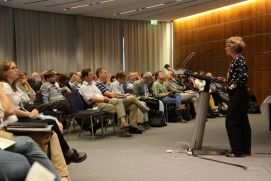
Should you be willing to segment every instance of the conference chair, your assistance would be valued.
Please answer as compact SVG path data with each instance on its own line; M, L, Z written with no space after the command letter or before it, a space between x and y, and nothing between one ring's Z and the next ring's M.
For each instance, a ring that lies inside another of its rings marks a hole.
M84 110L82 101L78 92L73 92L71 93L66 95L66 97L69 103L70 107L70 113L73 119L73 124L75 124L75 119L79 118L82 119L81 125L80 126L79 137L80 137L85 121L91 120L90 121L90 122L92 137L93 141L95 139L94 128L94 118L96 118L99 122L100 125L101 123L101 129L102 137L104 134L104 124L108 125L109 117L112 115L112 125L115 133L115 127L114 120L113 118L114 114L111 114L101 111L98 109L93 108L91 109ZM69 133L68 137L70 135L71 127L71 125L69 129ZM105 119L101 119L105 117L107 118Z

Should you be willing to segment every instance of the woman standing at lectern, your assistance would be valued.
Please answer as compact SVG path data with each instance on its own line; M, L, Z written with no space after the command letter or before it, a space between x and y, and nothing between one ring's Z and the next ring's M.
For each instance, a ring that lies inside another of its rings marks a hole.
M231 148L231 150L226 153L226 157L240 157L249 156L251 153L251 130L249 121L247 113L248 103L248 91L247 87L248 81L248 69L247 64L245 58L241 54L245 47L246 46L242 38L237 36L226 39L226 48L225 48L227 55L233 58L233 59L229 67L227 78L228 86L228 91L230 99L227 112L226 121L226 128Z

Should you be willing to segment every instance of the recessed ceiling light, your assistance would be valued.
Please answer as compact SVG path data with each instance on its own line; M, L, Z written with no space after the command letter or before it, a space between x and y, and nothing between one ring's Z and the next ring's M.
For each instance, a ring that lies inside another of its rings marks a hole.
M166 4L157 4L155 5L154 5L146 7L146 9L157 7L165 5Z
M135 9L137 10L131 10L123 12L118 13L114 13L115 16L120 15L126 14L138 11L143 11L141 10L153 8L165 5L165 3L161 3L163 4L158 4L146 7ZM168 4L167 2L166 4Z
M106 0L104 1L98 2L101 4L111 2L115 0Z
M102 4L112 2L116 0L103 0L105 1L97 2L93 2L89 4L87 4L71 7L62 9L65 11L67 10L80 8L94 5Z
M85 4L83 5L75 6L68 9L74 9L88 6L91 4Z
M119 13L122 14L120 15L126 14L137 11L135 10L130 10L128 11Z

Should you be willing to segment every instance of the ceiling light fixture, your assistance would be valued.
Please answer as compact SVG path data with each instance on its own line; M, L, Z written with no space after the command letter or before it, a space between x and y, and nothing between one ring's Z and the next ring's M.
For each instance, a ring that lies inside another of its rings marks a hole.
M31 0L33 1L25 2L23 3L29 5L27 4L31 4L42 3L43 2L50 1L48 0L33 0L35 1Z
M135 10L131 10L123 12L118 13L114 13L114 16L123 15L124 14L128 14L134 12L141 11L145 9L148 9L157 7L162 6L166 4L171 3L169 2L167 3L158 4L154 5L145 7L136 9Z
M75 9L85 7L91 5L89 4L84 4L86 5L81 5L72 7L69 9Z
M126 14L137 11L135 10L132 10L128 11L119 13L122 14L120 15Z
M115 0L104 0L106 1L98 2L101 4L111 2Z
M164 4L156 4L158 5L154 5L146 7L144 8L148 9L161 6L166 5Z
M106 1L96 2L95 2L88 4L81 5L67 8L64 8L63 11L70 10L71 9L75 9L85 7L94 5L103 4L115 1L116 0L104 0Z
M79 2L86 1L84 0L71 0L73 1L68 1L60 3L53 4L45 6L46 7L53 7L65 5Z
M224 9L235 7L250 3L251 2L256 0L243 0L245 1L229 5L215 9L203 12L189 16L183 17L184 18L179 18L175 20L176 22L188 19L188 18L192 18L198 16L205 15L209 13L210 13Z

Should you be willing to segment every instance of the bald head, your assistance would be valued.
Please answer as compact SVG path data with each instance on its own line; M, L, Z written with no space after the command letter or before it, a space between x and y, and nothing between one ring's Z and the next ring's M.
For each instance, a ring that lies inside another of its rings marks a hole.
M33 72L31 76L32 76L32 78L36 81L41 81L41 77L39 73L35 72Z
M211 72L207 72L206 75L208 77L213 77L213 76Z

